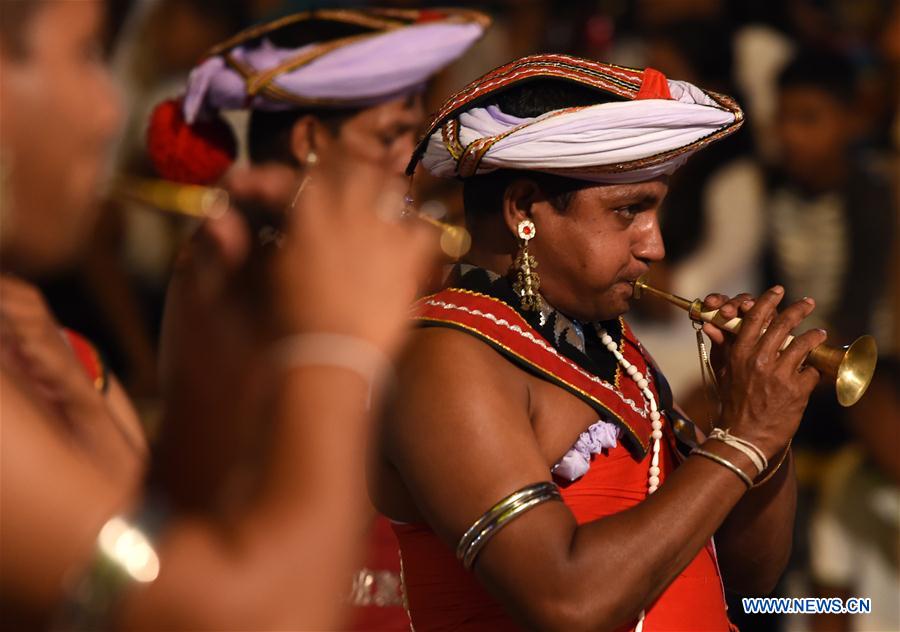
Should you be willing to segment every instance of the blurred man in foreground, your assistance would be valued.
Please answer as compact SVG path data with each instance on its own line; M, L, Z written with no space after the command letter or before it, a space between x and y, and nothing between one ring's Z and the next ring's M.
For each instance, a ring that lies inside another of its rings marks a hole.
M46 399L38 383L3 356L1 373L3 426L0 596L5 626L33 629L51 624L69 628L224 629L319 629L337 626L345 614L346 579L355 560L358 536L355 523L362 510L362 464L372 404L404 333L403 316L431 250L432 235L408 224L385 222L372 211L384 200L380 173L370 166L334 166L317 174L321 187L311 187L286 216L282 248L259 251L234 207L204 226L181 273L196 282L196 312L209 326L203 334L220 346L247 338L265 342L253 365L263 387L257 392L245 383L220 382L222 400L243 409L261 440L245 446L246 452L267 451L264 464L250 470L237 464L224 470L215 467L219 446L238 440L241 428L214 423L215 410L202 410L183 421L194 433L194 463L161 464L160 483L147 493L133 476L110 476L83 445L69 439L66 417ZM107 145L120 117L99 48L104 2L28 2L2 3L0 54L0 159L2 166L3 271L27 276L68 263L77 251L91 225ZM171 501L180 483L201 478L224 496L248 479L253 486L226 510L182 514ZM266 170L233 173L228 183L238 207L273 208L277 188ZM219 356L196 357L183 379L200 383L218 370ZM327 472L338 445L350 465ZM99 416L78 421L82 425L107 422ZM352 190L336 183L349 179L356 183ZM322 352L339 346L344 354Z

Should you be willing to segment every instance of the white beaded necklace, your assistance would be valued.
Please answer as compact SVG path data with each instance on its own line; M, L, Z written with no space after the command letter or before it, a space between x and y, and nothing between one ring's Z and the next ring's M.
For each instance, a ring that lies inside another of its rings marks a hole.
M648 493L653 493L658 489L660 481L659 476L660 472L659 461L660 441L662 437L662 427L661 416L655 396L649 387L649 383L645 376L638 371L637 367L628 361L619 350L617 344L603 328L598 328L599 339L615 357L618 362L631 379L633 379L641 391L644 398L649 405L652 431L651 464L649 469L648 488Z
M655 396L649 387L649 383L645 376L638 371L637 367L629 362L619 350L618 346L609 334L602 328L598 326L597 331L601 342L614 356L619 364L637 385L650 408L652 446L651 451L652 455L648 478L648 494L652 494L658 489L660 481L659 454L662 435L662 427L661 416ZM634 632L642 632L646 612L642 609Z

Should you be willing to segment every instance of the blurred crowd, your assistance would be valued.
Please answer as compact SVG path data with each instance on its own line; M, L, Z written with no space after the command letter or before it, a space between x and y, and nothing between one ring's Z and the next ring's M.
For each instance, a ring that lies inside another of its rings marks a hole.
M852 409L838 407L829 384L815 394L793 444L802 491L792 561L776 593L785 596L863 596L880 605L872 616L744 616L738 600L729 612L741 630L900 630L900 234L900 3L893 0L768 0L750 3L733 0L586 0L499 0L464 4L487 11L495 21L485 37L430 84L424 110L433 111L447 94L489 69L520 56L538 52L563 52L627 66L656 68L667 75L735 96L748 120L739 133L697 155L673 177L662 220L667 258L651 272L653 285L691 299L715 292L757 294L774 283L784 284L789 300L813 295L818 304L814 326L826 328L830 343L845 344L868 332L879 341L879 367L868 395ZM160 422L159 341L166 294L177 253L194 227L186 219L152 212L127 200L107 198L83 258L63 275L41 277L40 287L57 321L93 341L133 402L152 445ZM110 3L114 10L107 52L123 98L126 116L115 152L115 174L154 176L144 146L149 113L158 102L181 92L188 73L207 49L248 25L312 7L365 6L362 2L314 0L122 0ZM638 304L628 319L669 378L677 397L692 417L708 415L693 331L685 313L649 300ZM414 196L431 216L451 222L463 221L460 188L419 173ZM244 153L245 116L229 115ZM430 2L381 2L388 6L423 7Z

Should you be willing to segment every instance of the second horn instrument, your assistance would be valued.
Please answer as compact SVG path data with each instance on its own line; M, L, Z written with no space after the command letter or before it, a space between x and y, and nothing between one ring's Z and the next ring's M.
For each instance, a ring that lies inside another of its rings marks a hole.
M226 212L232 199L227 190L217 187L186 184L160 179L121 176L114 181L110 189L110 197L139 203L151 208L199 219L215 218ZM465 255L471 246L471 236L465 227L441 221L421 212L417 212L410 215L441 230L440 247L447 256L457 259ZM294 203L302 191L309 179L303 179L295 194ZM264 218L268 221L276 220L277 216L266 213Z
M805 361L834 382L838 401L844 407L852 406L862 397L873 377L877 360L877 344L871 335L863 335L847 346L841 347L825 344L818 345L810 352ZM691 319L697 322L709 323L721 329L735 334L740 331L743 321L739 316L727 321L717 310L702 311L702 299L689 300L653 287L647 284L642 277L634 281L634 297L639 299L645 293L661 298L678 307L687 311ZM784 350L795 337L788 335L779 350Z

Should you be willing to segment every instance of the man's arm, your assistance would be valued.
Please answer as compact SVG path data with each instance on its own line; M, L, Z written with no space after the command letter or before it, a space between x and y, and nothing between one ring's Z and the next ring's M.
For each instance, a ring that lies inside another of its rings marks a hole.
M359 550L359 525L364 513L364 454L368 423L367 401L369 385L352 372L336 368L316 367L292 370L283 380L274 417L273 450L254 502L232 520L177 516L167 524L157 545L161 572L154 584L130 591L121 611L121 623L129 629L332 629L341 623L345 607L338 597L349 589L348 576ZM126 512L135 505L136 490L126 481L109 478L69 443L5 374L1 374L3 432L0 485L3 502L17 510L0 512L0 592L25 612L52 614L63 595L69 578L77 577L93 555L97 534L105 521L117 512ZM343 455L337 468L334 455Z
M232 519L221 520L181 517L162 533L158 549L161 567L159 579L148 587L132 591L124 605L120 622L125 629L334 629L342 624L345 608L341 596L349 593L349 575L361 552L360 525L366 517L365 488L365 452L369 426L367 403L369 384L353 372L340 368L315 366L291 370L279 386L269 451L255 498Z
M767 594L773 590L786 566L791 552L796 505L797 488L791 452L787 450L777 457L760 477L759 481L767 480L749 491L738 503L715 535L717 557L726 587L733 592L746 595ZM698 426L696 439L701 443L710 429L704 424L702 430ZM675 409L686 418L684 411L676 404Z
M332 361L327 353L304 357L296 345L264 347L251 364L223 368L228 342L297 334L342 336L370 349L373 356L392 356L406 335L408 307L433 251L434 234L419 224L385 222L370 210L384 192L380 168L341 161L341 167L317 173L321 187L311 187L294 215L285 245L265 259L272 268L254 269L247 261L250 236L234 211L208 221L198 235L179 282L194 303L185 333L212 331L200 353L180 376L188 396L202 384L222 403L183 410L173 403L166 420L181 424L182 435L161 435L188 441L189 459L181 462L157 451L160 472L156 491L175 508L156 541L161 573L151 585L133 589L113 613L127 629L335 629L344 617L352 563L362 541L358 530L365 514L365 453L371 422L370 399L381 394L373 368ZM99 476L88 459L61 438L46 410L9 385L6 366L0 374L3 452L0 467L2 499L19 510L0 512L0 592L28 615L50 617L64 593L63 578L77 578L94 551L98 530L114 512L129 511L139 504L138 493L116 478ZM219 511L178 511L177 492L199 480L213 497L229 499ZM246 295L235 296L236 279L270 289L272 301L247 312ZM268 170L245 171L232 190L263 195ZM220 410L240 407L246 398L252 401L240 426L221 422ZM243 450L222 467L222 446L239 445ZM243 371L242 379L231 381L230 370ZM278 360L269 352L294 350ZM257 383L265 384L265 392L255 398Z
M789 452L783 464L770 480L747 493L735 507L716 534L716 550L726 586L731 591L746 595L767 594L774 589L790 558L796 508L797 488L792 458Z

